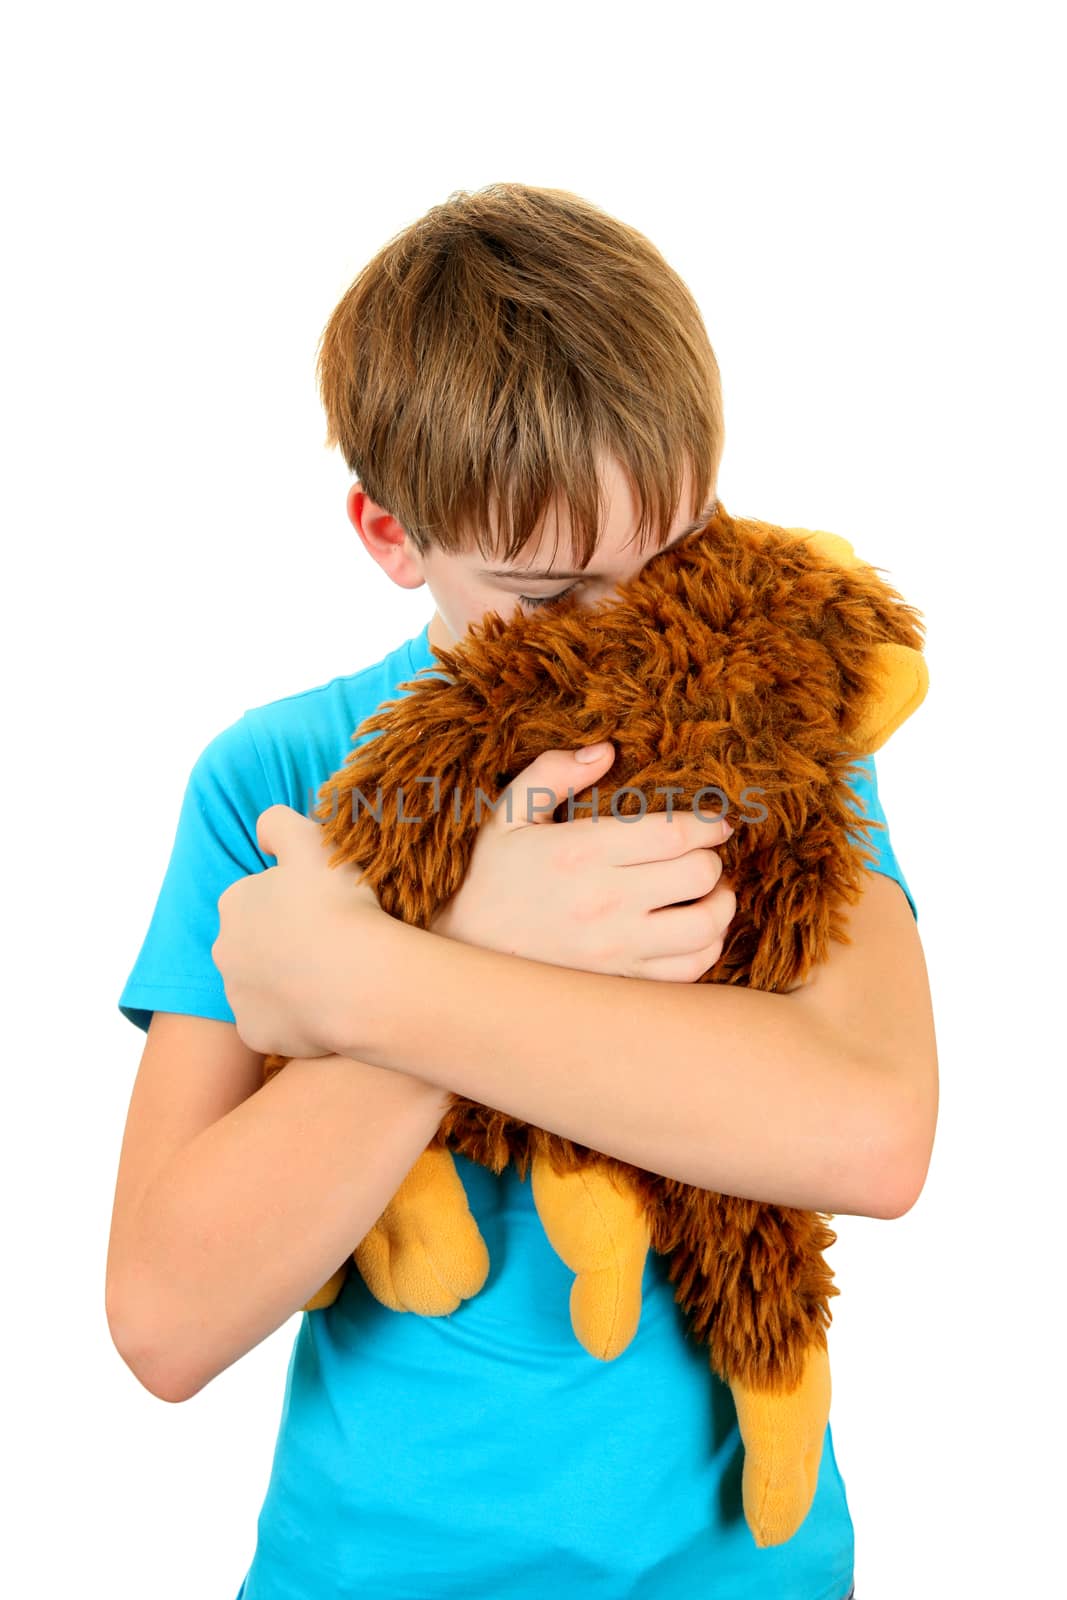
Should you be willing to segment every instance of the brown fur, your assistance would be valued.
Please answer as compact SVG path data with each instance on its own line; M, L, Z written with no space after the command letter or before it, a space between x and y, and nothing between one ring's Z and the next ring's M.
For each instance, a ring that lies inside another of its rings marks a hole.
M860 898L870 848L854 836L873 827L848 808L849 768L872 745L869 714L880 693L879 645L922 651L920 615L860 560L838 565L801 531L730 516L720 502L705 529L651 559L625 590L595 609L568 602L505 621L492 613L428 672L400 688L411 691L362 723L355 736L374 732L322 788L317 812L336 864L361 867L387 913L423 928L463 882L480 822L513 777L543 751L613 740L617 758L599 788L599 815L626 784L640 791L649 812L667 809L656 787L674 786L673 806L688 809L701 790L717 785L736 831L719 852L738 901L720 960L699 980L783 991L796 986L845 934L843 910ZM830 1297L838 1293L822 1254L836 1239L825 1215L716 1194L610 1159L643 1199L653 1248L668 1258L677 1301L719 1375L773 1392L797 1386L809 1345L825 1347ZM433 1141L499 1173L512 1160L524 1178L534 1154L546 1155L560 1173L608 1160L602 1153L454 1095ZM640 811L636 793L615 799L619 816ZM267 1057L266 1078L283 1065L282 1057ZM698 803L718 810L723 800L706 794ZM437 810L432 787L416 779L440 779ZM552 815L565 821L566 801Z

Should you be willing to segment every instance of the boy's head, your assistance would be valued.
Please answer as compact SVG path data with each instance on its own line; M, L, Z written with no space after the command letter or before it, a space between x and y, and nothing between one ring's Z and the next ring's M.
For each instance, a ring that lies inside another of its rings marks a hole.
M491 609L505 617L577 585L576 599L593 604L636 573L655 552L706 522L714 506L724 438L719 370L699 310L685 285L645 236L568 191L496 183L474 193L459 190L385 245L347 290L323 331L317 367L331 445L337 444L357 480L348 496L348 513L369 551L392 579L406 588L428 583L437 605L430 642L448 646ZM532 569L555 574L534 580Z

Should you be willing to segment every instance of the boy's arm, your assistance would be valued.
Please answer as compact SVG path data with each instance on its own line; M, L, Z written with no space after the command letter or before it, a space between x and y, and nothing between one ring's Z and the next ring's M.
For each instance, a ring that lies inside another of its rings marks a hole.
M829 959L807 985L785 996L730 985L670 983L579 972L467 945L385 918L379 931L372 984L361 983L346 1034L343 1013L337 1015L336 1049L381 1066L414 1069L425 1080L633 1164L715 1192L804 1209L893 1219L909 1209L921 1190L931 1150L937 1107L936 1049L925 964L915 922L899 884L871 871L862 899L848 913L849 946L834 942ZM355 956L366 967L366 935L353 941L347 972Z
M263 1054L240 1039L210 952L220 892L237 880L262 873L265 862L255 837L255 818L274 798L247 713L209 742L193 766L184 795L169 864L142 949L120 996L120 1009L147 1034L130 1102L114 1196L104 1295L107 1321L116 1348L146 1389L169 1402L187 1398L286 1321L320 1288L371 1227L436 1131L448 1096L403 1073L333 1056L296 1061L263 1085Z
M116 1186L107 1261L105 1308L113 1343L147 1390L172 1403L187 1399L288 1319L321 1287L372 1227L437 1130L448 1096L405 1074L334 1056L295 1060L262 1085L262 1056L242 1044L231 1022L158 1012L152 1016L127 1118Z
M866 892L847 918L851 944L834 943L816 981L784 996L733 986L602 975L596 920L614 925L621 903L629 934L648 954L705 944L706 912L671 906L698 891L678 870L710 853L696 848L677 859L677 845L699 845L704 828L689 817L673 843L657 817L638 822L674 859L643 849L618 856L619 833L594 829L598 905L572 897L571 822L515 830L495 818L482 825L491 858L458 891L475 896L474 941L427 932L386 915L353 866L329 867L317 824L278 805L257 818L258 842L279 864L234 885L219 898L220 938L211 949L241 1036L251 1047L299 1057L330 1051L401 1070L631 1163L715 1191L808 1209L893 1218L909 1208L922 1187L936 1120L936 1055L928 986L919 938L904 892L881 873L865 872ZM479 939L479 903L498 901L501 882L515 901L510 916ZM511 854L516 840L535 843L539 832L546 848ZM553 939L579 944L557 965ZM548 916L570 904L579 920ZM529 783L537 762L514 782Z

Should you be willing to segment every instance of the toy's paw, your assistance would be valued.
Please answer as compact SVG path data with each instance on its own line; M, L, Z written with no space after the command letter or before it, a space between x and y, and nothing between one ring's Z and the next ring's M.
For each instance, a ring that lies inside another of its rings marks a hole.
M563 1174L556 1173L547 1159L536 1156L531 1168L534 1200L547 1237L554 1250L576 1275L570 1294L571 1321L576 1337L589 1353L603 1361L613 1360L631 1343L640 1321L644 1267L650 1241L647 1221L641 1201L629 1185L614 1176L607 1166L591 1166Z
M830 1407L831 1389L828 1351L817 1345L810 1346L801 1383L792 1393L778 1394L749 1390L735 1381L731 1383L745 1455L742 1479L742 1498L745 1517L757 1546L762 1548L787 1542L804 1522L814 1500Z
M631 1342L639 1325L642 1301L642 1287L647 1241L644 1247L623 1257L612 1267L579 1272L571 1288L570 1307L572 1326L579 1341L588 1352L604 1362L614 1360Z
M449 1151L433 1146L422 1154L373 1228L352 1254L370 1292L389 1309L429 1316L447 1315L483 1288L490 1266L488 1251L470 1209L461 1179Z

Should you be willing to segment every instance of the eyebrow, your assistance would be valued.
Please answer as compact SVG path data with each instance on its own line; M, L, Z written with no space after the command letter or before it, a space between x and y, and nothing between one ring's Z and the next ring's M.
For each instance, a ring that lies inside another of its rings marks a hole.
M590 576L588 570L578 571L564 571L552 568L544 569L482 569L483 575L499 578L513 578L525 581L582 578ZM662 546L657 553L670 549L694 532L704 527L710 519L718 504L717 499L709 509L677 535L669 544Z

